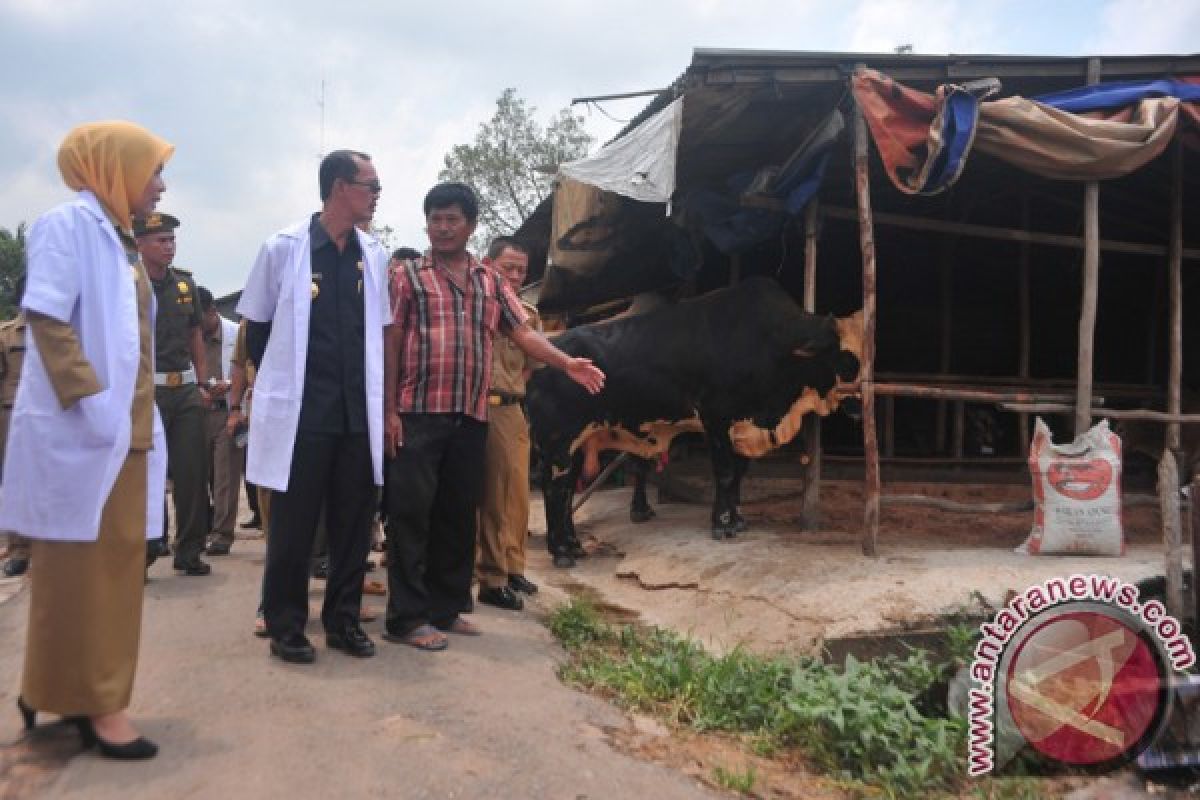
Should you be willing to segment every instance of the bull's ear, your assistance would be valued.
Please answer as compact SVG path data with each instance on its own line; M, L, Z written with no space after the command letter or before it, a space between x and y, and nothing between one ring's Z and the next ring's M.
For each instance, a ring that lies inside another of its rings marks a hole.
M834 369L837 375L841 380L849 382L857 378L860 367L860 362L858 357L852 352L845 350L839 350L834 358L833 363Z

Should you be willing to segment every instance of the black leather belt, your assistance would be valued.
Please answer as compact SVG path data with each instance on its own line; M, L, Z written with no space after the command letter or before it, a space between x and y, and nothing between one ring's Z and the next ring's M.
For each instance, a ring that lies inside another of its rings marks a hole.
M518 404L524 400L523 396L492 390L488 391L488 406L504 406Z

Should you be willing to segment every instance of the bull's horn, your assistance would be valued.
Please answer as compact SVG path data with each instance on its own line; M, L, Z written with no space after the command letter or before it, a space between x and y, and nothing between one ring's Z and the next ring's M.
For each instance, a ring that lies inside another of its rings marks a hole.
M805 358L811 358L815 356L814 352L808 349L804 348L796 348L792 351L794 356Z

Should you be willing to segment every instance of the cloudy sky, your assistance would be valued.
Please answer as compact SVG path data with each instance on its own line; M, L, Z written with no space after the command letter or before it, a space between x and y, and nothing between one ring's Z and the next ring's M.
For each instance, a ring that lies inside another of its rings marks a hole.
M181 3L136 3L114 0L0 0L0 75L4 76L4 101L0 106L0 227L13 228L68 196L56 172L55 153L63 135L78 122L122 117L141 123L178 145L165 174L169 190L159 208L182 217L177 260L219 295L239 288L262 239L317 207L316 169L322 146L321 85L324 81L324 149L347 147L371 152L385 187L376 222L396 228L396 244L425 245L420 202L452 144L470 141L505 87L513 87L547 116L574 97L663 87L686 68L694 47L885 52L904 42L924 53L1062 54L1189 53L1200 43L1200 0L647 0L487 2L313 2L309 0L199 0ZM603 141L620 126L592 111L587 127ZM643 100L606 103L605 109L619 120L634 115Z

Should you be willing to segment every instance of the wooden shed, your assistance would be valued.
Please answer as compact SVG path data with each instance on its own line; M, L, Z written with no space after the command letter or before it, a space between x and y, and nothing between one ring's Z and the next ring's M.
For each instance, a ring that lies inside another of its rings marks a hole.
M542 277L544 311L579 311L652 289L694 294L757 274L773 274L807 309L842 315L864 307L867 331L862 426L830 417L810 435L806 517L816 519L822 459L861 462L866 486L862 549L873 555L882 493L880 469L978 467L1023 472L1033 413L1062 414L1059 436L1086 429L1096 417L1151 419L1163 423L1166 449L1180 450L1180 424L1200 420L1181 411L1184 391L1200 383L1200 354L1194 346L1200 316L1183 314L1184 296L1200 278L1200 228L1196 227L1200 185L1200 56L1056 57L826 53L697 49L687 70L645 108L609 146L674 113L674 180L663 203L608 193L605 202L572 214L545 203L518 232L533 250L531 272ZM1008 115L1047 113L1079 138L1028 161L1019 156L1036 136ZM1175 459L1162 459L1160 488L1171 573L1181 564ZM1146 89L1125 102L1092 110L1061 93L1093 87ZM579 270L564 257L563 243L588 244L587 229L604 256ZM998 418L987 442L981 442L978 421Z

